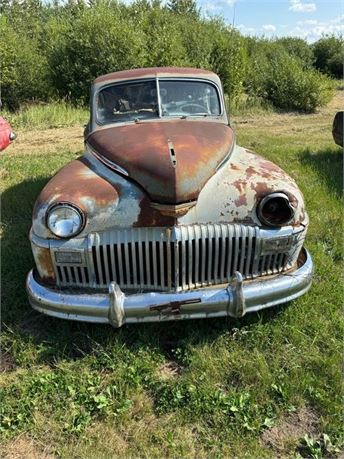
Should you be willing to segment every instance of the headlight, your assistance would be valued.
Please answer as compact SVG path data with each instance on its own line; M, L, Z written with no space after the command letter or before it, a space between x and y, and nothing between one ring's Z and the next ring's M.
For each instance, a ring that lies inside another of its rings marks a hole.
M62 238L68 238L74 236L79 233L82 229L84 225L84 216L80 210L68 204L58 204L53 207L48 211L47 218L47 225L51 232L55 235Z
M294 210L290 203L288 196L285 194L280 192L276 192L268 195L263 198L260 202L257 210L258 216L261 222L269 226L282 226L290 223L294 216Z

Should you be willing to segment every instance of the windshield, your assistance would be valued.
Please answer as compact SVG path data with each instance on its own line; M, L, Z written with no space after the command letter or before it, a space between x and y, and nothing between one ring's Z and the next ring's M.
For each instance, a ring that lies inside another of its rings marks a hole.
M218 91L215 86L210 83L199 81L174 80L148 80L137 82L127 82L119 84L110 85L99 91L97 98L96 109L96 114L98 122L102 124L107 124L117 122L122 122L170 116L186 117L191 116L216 116L220 115L221 111Z

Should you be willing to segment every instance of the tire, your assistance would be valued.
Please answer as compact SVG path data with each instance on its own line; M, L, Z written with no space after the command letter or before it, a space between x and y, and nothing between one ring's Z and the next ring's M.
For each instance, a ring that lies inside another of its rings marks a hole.
M335 117L333 122L332 131L333 138L336 144L342 147L343 147L343 118L344 112L342 111L336 113Z

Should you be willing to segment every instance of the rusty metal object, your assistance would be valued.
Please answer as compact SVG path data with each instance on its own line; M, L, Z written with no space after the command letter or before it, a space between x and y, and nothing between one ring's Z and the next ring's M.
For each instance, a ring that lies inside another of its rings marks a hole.
M186 299L179 301L171 301L166 303L155 305L150 306L150 311L168 312L172 314L180 314L181 310L181 306L191 304L201 303L202 302L201 298L196 298L194 299Z
M160 213L160 214L165 216L176 217L174 218L180 217L186 214L192 207L196 205L197 201L193 201L189 202L180 204L173 204L169 205L151 202L151 206L153 209L157 209Z
M108 82L114 82L132 80L144 78L169 77L203 77L215 81L220 82L219 78L212 72L208 70L191 68L173 67L155 67L151 68L145 68L128 70L115 72L100 76L94 80L93 85L102 85Z

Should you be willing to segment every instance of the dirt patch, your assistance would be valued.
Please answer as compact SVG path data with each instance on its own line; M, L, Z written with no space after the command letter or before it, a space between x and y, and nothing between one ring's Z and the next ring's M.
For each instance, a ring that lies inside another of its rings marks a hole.
M6 150L6 154L10 155L27 154L34 154L66 152L78 153L83 151L83 128L78 126L73 127L49 129L45 130L34 129L31 131L17 131L18 136L16 141L11 144Z
M37 442L29 437L25 435L20 435L10 442L6 444L0 446L0 455L1 459L55 459L56 456L51 453L51 447L45 446Z
M6 352L2 352L0 358L0 373L10 372L11 371L15 370L16 366L16 365L13 358L10 354Z
M291 446L296 447L299 442L299 440L307 434L312 437L319 436L319 418L312 410L304 407L297 411L286 416L279 421L277 425L268 430L263 433L261 439L264 445L273 450L281 455L275 457L281 457L282 452L289 450Z
M162 379L169 379L174 378L178 376L182 373L183 369L177 362L173 361L169 361L160 366L158 370L158 376Z

